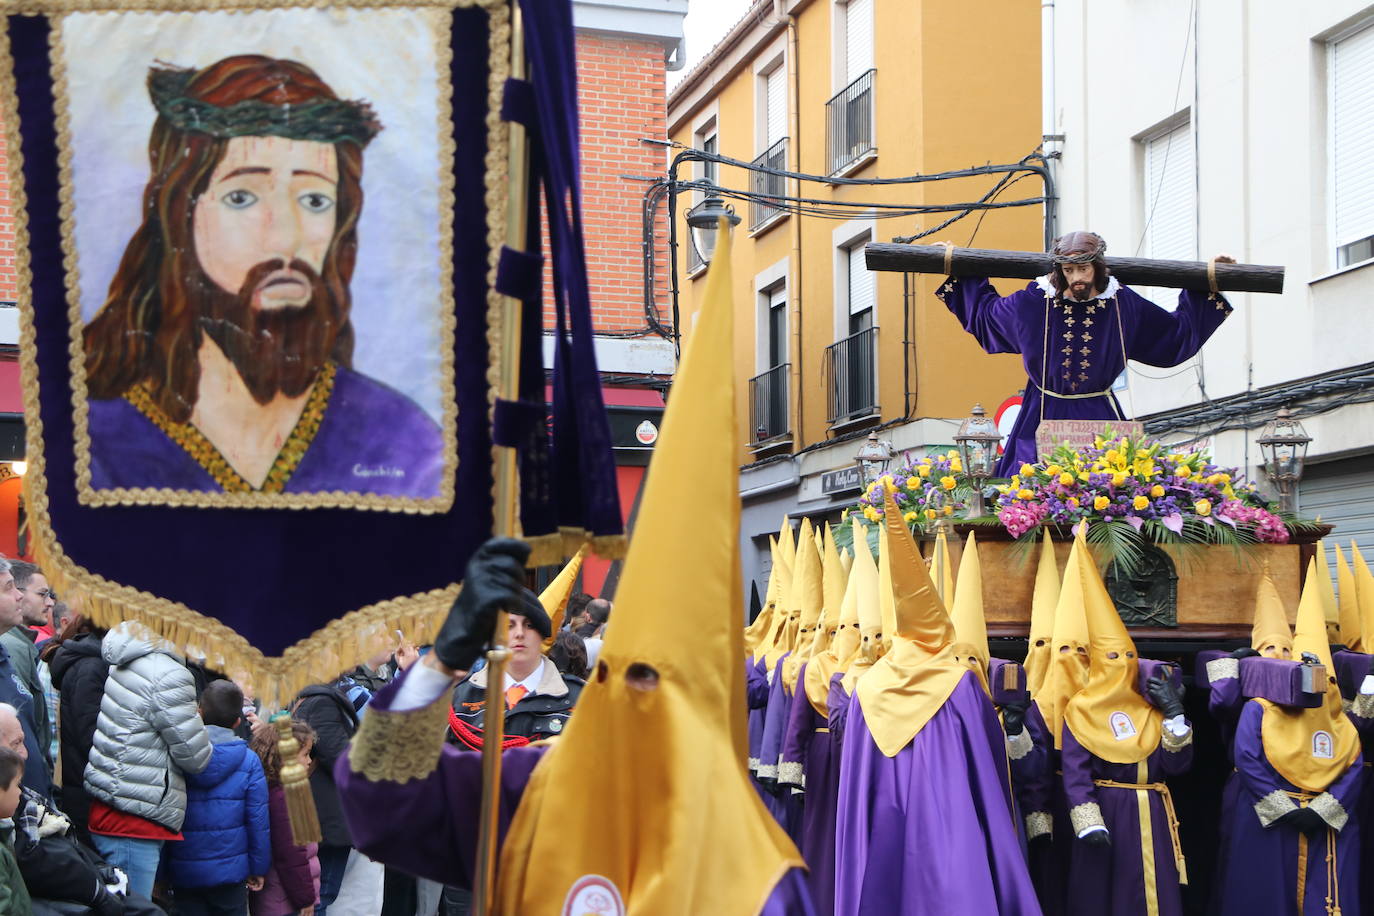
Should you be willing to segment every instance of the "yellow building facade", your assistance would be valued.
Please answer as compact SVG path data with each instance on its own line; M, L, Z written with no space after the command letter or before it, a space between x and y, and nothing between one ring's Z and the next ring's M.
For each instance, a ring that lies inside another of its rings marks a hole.
M737 316L736 353L721 356L736 378L742 412L739 435L746 541L759 548L784 512L830 518L855 497L830 473L849 467L863 439L874 428L899 451L949 445L960 419L979 401L991 413L1025 384L1018 356L987 356L932 294L941 277L867 272L862 265L862 245L925 232L952 214L889 215L889 210L979 200L1004 176L992 174L934 182L857 185L803 181L721 163L683 162L676 177L719 185L742 220L731 236ZM1019 0L953 3L930 0L761 0L672 91L668 100L668 137L677 144L750 163L830 178L891 179L1022 160L1040 143L1040 6ZM922 241L1025 250L1043 249L1044 209L1037 205L975 212ZM708 195L692 189L677 195L676 256L680 328L689 339L706 271L686 223L686 212ZM730 191L808 199L801 214L731 197ZM997 201L1041 197L1041 178L1025 175L1002 189ZM745 548L746 575L766 572Z

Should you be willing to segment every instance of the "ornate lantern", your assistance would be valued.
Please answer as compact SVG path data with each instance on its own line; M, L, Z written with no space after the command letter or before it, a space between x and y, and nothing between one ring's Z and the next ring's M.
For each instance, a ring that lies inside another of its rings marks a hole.
M1306 432L1301 423L1291 416L1287 407L1281 407L1274 418L1264 428L1257 442L1263 452L1265 472L1278 491L1280 506L1283 511L1292 512L1296 486L1302 477L1307 449L1312 439Z
M855 456L855 460L865 487L877 480L886 472L895 452L890 442L879 440L876 430L871 432Z
M994 421L986 416L981 404L975 404L969 417L965 419L954 437L965 473L974 481L974 493L967 512L969 518L982 517L986 512L982 490L987 480L993 476L997 461L997 450L1002 438Z

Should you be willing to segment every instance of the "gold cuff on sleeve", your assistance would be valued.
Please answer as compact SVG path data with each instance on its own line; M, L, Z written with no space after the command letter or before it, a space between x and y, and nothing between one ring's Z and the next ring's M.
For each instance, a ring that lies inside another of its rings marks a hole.
M1026 815L1025 820L1027 840L1032 840L1039 836L1051 833L1053 825L1052 815L1045 811L1035 811Z
M1072 807L1069 812L1071 824L1075 834L1081 834L1086 828L1094 826L1106 827L1099 805L1095 802L1088 802Z
M1337 831L1342 830L1348 820L1348 813L1340 803L1328 792L1323 792L1309 802L1308 807L1320 815L1330 828Z
M1374 719L1374 694L1358 693L1351 702L1349 710L1350 714L1356 717L1364 719Z
M1177 752L1191 745L1193 738L1193 729L1189 728L1187 732L1181 736L1176 735L1166 726L1161 729L1161 745L1166 752Z
M1296 804L1283 790L1275 790L1262 798L1253 806L1263 827L1269 827L1280 817L1296 808Z
M1020 760L1030 753L1035 747L1027 729L1023 730L1014 736L1008 736L1006 740L1008 757L1012 760Z
M801 762L780 762L777 768L777 783L798 788L804 787L804 779L803 766Z
M1209 682L1213 682L1230 678L1239 678L1239 659L1228 657L1223 657L1207 662L1205 668Z
M406 782L425 778L436 769L442 750L449 711L449 692L445 691L444 695L424 708L400 712L381 709L368 709L351 744L349 754L349 769L371 781Z

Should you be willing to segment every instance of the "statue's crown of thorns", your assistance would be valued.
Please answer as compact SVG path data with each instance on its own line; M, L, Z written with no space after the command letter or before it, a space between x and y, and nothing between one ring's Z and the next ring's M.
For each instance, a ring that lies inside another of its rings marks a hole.
M1106 242L1095 233L1083 231L1073 231L1054 241L1051 251L1052 260L1057 265L1090 263L1102 258L1106 250Z
M222 107L187 96L187 87L196 71L187 68L157 66L150 69L148 79L149 94L158 113L178 130L205 134L221 139L250 136L274 136L286 139L330 143L351 142L364 147L383 127L367 101L318 98L299 104L273 104L257 100L246 100Z

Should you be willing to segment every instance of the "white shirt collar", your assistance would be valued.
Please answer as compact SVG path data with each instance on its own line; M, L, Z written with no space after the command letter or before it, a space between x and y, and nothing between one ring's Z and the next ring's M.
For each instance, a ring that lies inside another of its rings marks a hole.
M1096 298L1101 299L1106 299L1114 297L1120 290L1121 286L1116 278L1113 276L1108 278L1108 282L1106 290ZM1050 275L1045 275L1037 278L1036 282L1042 292L1049 296L1053 296L1057 295L1052 284Z
M527 677L519 681L514 681L509 670L504 672L504 689L508 690L512 687L518 685L525 687L527 694L535 694L544 674L545 659L541 657L539 663Z

